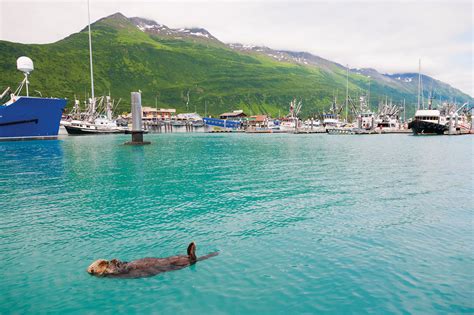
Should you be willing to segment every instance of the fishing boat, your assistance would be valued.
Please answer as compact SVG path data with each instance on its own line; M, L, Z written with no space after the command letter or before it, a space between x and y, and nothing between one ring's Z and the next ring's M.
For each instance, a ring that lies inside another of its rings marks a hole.
M445 103L441 105L439 109L432 109L432 100L430 96L428 109L421 109L416 111L414 119L408 124L408 128L412 129L414 135L427 135L431 134L442 135L446 134L450 135L461 134L467 134L471 132L471 125L468 118L467 112L469 111L468 107L468 103L465 103L459 108L454 104Z
M446 116L442 115L440 111L431 109L426 110L422 109L416 111L413 122L412 120L408 125L408 128L412 129L414 135L423 134L436 134L441 135L448 130Z
M348 124L349 120L349 104L350 100L349 95L349 67L347 64L346 69L346 84L345 113L345 119L343 122L341 119L341 114L343 109L343 105L337 106L337 98L334 94L334 100L329 111L330 112L323 113L323 125L325 129L326 133L331 134L354 134L353 133Z
M69 134L73 135L86 134L105 134L124 133L128 128L117 125L116 121L113 118L113 108L119 105L120 99L117 104L111 99L110 95L97 98L95 97L94 88L93 62L92 53L92 44L90 22L90 15L89 2L88 5L88 15L89 21L88 25L90 72L91 84L91 97L86 106L86 112L81 114L74 118L64 122L63 125ZM79 106L77 100L74 106ZM78 109L77 112L81 112Z
M25 77L19 86L13 93L9 94L11 91L9 87L0 95L0 101L10 96L9 100L4 103L0 102L0 140L42 139L47 139L56 138L58 134L59 126L63 110L66 104L66 99L54 98L33 97L29 95L29 85L28 76L34 69L33 61L27 57L23 56L17 59L17 69L23 72ZM26 90L26 96L20 96L24 87Z
M301 101L297 102L297 101L298 100L294 99L290 102L290 105L289 114L284 118L280 121L279 130L283 132L296 132L298 127L299 119L298 120L298 115L301 111L302 103Z
M358 129L367 130L373 130L375 127L375 114L369 107L367 103L366 98L365 96L360 96L359 99L359 109L355 111L356 116L357 120L357 127Z
M400 111L405 108L392 103L391 100L389 104L387 98L384 103L380 103L378 112L375 119L375 123L376 127L379 132L389 132L387 133L398 131L402 128L402 124L400 122Z
M321 121L318 119L307 119L304 123L304 127L306 128L310 128L314 127L317 128L321 127Z
M428 108L425 108L423 94L423 85L421 73L421 58L419 61L418 78L418 82L417 109L414 117L412 121L408 123L408 128L412 130L414 135L423 134L433 134L442 135L448 129L446 117L445 113L437 109L432 109L432 100L431 95L429 99Z
M329 110L329 111L323 113L322 116L323 120L322 123L325 128L338 128L342 126L343 124L344 123L340 121L340 115L342 111L343 107L337 105L337 100L335 95L334 99Z
M457 109L456 105L449 106L448 111L449 114L446 116L448 127L448 135L463 134L472 134L474 133L472 117L472 111L474 107L472 104L469 108L469 103L467 102Z

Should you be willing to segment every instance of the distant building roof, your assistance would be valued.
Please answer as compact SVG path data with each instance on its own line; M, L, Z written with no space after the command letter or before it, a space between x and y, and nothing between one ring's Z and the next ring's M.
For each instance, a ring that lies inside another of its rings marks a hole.
M263 122L267 120L267 115L253 115L255 116L250 116L250 119L257 122Z
M221 114L220 116L221 118L230 117L246 117L247 115L241 110L234 110L233 112L229 112Z

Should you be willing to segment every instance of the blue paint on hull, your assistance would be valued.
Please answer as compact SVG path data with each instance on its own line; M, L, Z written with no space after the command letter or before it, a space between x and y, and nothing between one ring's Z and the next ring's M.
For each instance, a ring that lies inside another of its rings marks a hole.
M226 128L237 129L241 127L242 123L239 121L228 120L213 118L203 118L204 123L209 126L213 126Z
M43 138L54 137L58 135L59 126L63 110L66 104L66 99L49 98L21 97L12 104L0 106L0 140L5 140L21 138Z

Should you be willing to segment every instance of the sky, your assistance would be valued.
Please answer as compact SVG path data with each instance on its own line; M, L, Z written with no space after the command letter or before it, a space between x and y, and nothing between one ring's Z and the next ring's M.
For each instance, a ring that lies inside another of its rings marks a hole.
M450 84L468 94L474 96L473 76L474 28L472 1L460 0L415 1L405 0L378 1L374 0L340 0L332 1L310 0L282 1L216 0L161 1L142 0L136 1L90 0L91 16L92 21L117 12L129 17L137 16L152 19L171 28L188 27L203 27L223 42L267 46L271 48L308 52L353 68L373 68L383 73L418 72L418 61L421 57L423 73ZM61 39L84 28L87 24L87 0L0 0L0 40L27 43L50 43Z

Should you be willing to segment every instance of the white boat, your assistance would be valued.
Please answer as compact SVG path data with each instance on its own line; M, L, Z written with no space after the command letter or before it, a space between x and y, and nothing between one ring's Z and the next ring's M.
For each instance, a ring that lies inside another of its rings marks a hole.
M467 114L467 107L468 103L463 104L459 109L456 105L445 103L438 109L432 109L431 97L428 108L429 109L420 109L416 111L414 119L409 123L408 128L412 129L412 130L415 135L422 134L435 134L440 135L447 134L451 135L460 134L466 134L471 132L471 124L468 119Z
M323 119L322 124L326 129L331 128L337 128L341 127L344 123L340 120L340 115L342 111L342 106L338 106L336 96L334 96L334 100L328 112L324 112L322 116Z
M280 128L278 128L282 131L288 132L292 132L296 130L297 123L296 120L286 120L280 122Z
M400 122L400 112L403 108L397 105L393 105L390 101L390 105L386 99L385 103L379 105L379 110L377 114L375 119L375 123L376 127L379 132L391 132L398 131L403 128Z
M62 125L63 125L69 134L97 134L120 133L125 132L126 128L117 126L116 122L113 118L113 108L119 104L120 99L117 104L111 99L110 95L96 99L94 92L93 59L92 61L92 46L90 24L90 12L88 6L89 22L88 26L89 44L90 74L91 80L91 97L86 105L86 113L80 113L79 103L76 99L73 111L75 115L70 119L64 121Z
M366 101L366 100L365 96L360 96L359 100L360 104L359 103L359 108L355 114L356 114L357 124L357 128L363 130L373 130L375 127L375 112L371 111Z
M304 126L305 128L318 127L318 129L322 125L320 120L318 119L308 119L304 122Z
M280 121L279 130L283 132L296 132L298 127L299 127L299 122L298 115L301 111L302 103L301 101L297 102L297 101L298 100L294 99L290 103L290 108L289 113L285 118Z
M99 102L97 107L92 104L93 100L89 99L89 104L85 113L80 113L79 115L71 116L72 119L62 121L62 124L69 134L92 134L96 133L99 134L124 133L128 128L126 127L118 126L116 121L113 117L114 102L110 96L107 96L99 98ZM104 114L100 114L103 110Z

